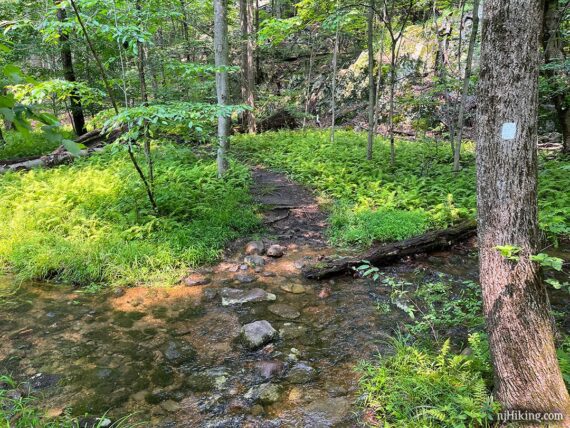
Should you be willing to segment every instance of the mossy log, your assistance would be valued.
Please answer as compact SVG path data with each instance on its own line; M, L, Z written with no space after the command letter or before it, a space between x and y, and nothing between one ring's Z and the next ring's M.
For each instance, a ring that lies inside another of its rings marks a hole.
M427 253L446 249L457 243L476 235L476 223L473 221L468 221L444 230L431 231L419 236L405 240L392 243L373 246L369 251L356 257L347 257L321 260L316 264L307 267L302 271L305 277L311 279L322 279L349 272L354 268L361 264L365 260L376 266L384 266L395 262L404 257L422 253Z

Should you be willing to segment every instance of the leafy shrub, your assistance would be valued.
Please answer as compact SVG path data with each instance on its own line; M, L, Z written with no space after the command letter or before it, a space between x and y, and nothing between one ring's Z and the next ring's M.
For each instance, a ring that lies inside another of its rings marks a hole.
M46 170L37 170L24 173L11 173L0 176L0 266L10 267L23 279L53 279L85 285L92 283L128 284L158 281L173 282L185 268L215 261L226 242L257 226L258 220L253 211L248 192L250 176L247 168L235 162L225 180L218 180L215 162L198 160L188 149L167 145L155 147L155 190L158 207L165 215L157 216L150 209L142 186L125 153L110 146L103 154L79 160L72 165Z
M373 161L366 161L366 134L339 130L332 144L327 131L305 130L234 136L232 140L234 149L249 161L258 162L286 172L295 179L316 188L324 199L339 201L354 212L377 209L410 211L423 210L430 222L430 227L445 227L464 218L474 218L476 207L474 149L473 144L464 144L462 157L465 168L459 173L453 173L448 146L428 141L396 141L396 163L393 168L390 164L390 147L386 139L376 138ZM570 193L566 191L570 185L570 165L567 161L540 159L539 194L540 226L551 237L570 234Z
M493 414L497 412L498 406L491 398L484 376L491 371L485 341L478 335L471 335L469 341L472 352L470 356L454 354L450 352L450 342L446 341L438 354L429 353L400 341L394 341L395 354L381 359L378 365L367 363L361 366L362 377L359 385L365 397L364 405L373 412L377 422L376 426L413 427L477 427L490 425Z
M3 133L6 141L4 145L0 143L0 161L5 160L9 160L44 155L49 153L56 149L61 144L58 141L46 139L42 132L36 132L25 134L18 132L11 131ZM67 138L71 138L71 132L65 132Z

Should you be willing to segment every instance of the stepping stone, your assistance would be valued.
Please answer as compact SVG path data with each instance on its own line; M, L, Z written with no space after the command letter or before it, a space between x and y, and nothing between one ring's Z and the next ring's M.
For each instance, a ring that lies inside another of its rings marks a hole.
M220 293L222 300L222 305L225 306L248 303L253 302L272 301L276 300L276 296L261 289L257 288L252 289L248 290L227 288L223 288Z
M251 241L246 245L245 249L245 253L249 255L253 255L257 254L258 255L263 254L265 247L262 241Z
M283 256L284 254L284 247L283 247L279 245L271 245L267 251L267 255L271 257L278 258Z
M250 349L256 349L268 343L276 337L278 333L277 332L268 321L262 320L261 321L257 321L247 324L242 327L241 332L245 345Z
M265 260L262 256L256 255L249 255L244 258L244 263L247 265L255 267L256 266L264 266L265 264Z
M277 303L269 306L268 310L272 313L283 318L292 320L301 316L300 312L290 305Z
M307 291L306 287L301 284L295 284L284 284L280 286L281 289L287 292L295 294L301 294L306 292Z

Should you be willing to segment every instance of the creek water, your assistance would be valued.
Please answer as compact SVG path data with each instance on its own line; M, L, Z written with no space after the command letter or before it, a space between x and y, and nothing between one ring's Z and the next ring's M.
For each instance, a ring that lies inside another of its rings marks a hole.
M0 279L3 295L0 316L0 372L31 383L40 397L39 404L52 415L66 410L75 415L106 413L111 419L133 413L132 421L146 421L150 427L298 427L357 426L359 418L357 364L362 360L372 360L380 353L389 352L389 337L396 334L403 323L409 320L404 312L393 305L388 313L378 312L378 303L388 301L389 290L369 280L347 277L321 282L303 280L299 270L303 264L318 259L325 251L290 245L282 259L267 258L264 268L244 270L239 252L214 268L202 271L196 284L162 288L137 287L91 294L66 286L43 283L18 283L8 276ZM472 248L462 247L451 253L442 253L403 262L383 270L381 274L418 284L431 278L445 275L452 280L477 280L477 261ZM268 320L280 335L261 349L249 350L240 338L240 326L258 320ZM275 300L223 306L221 297L225 288L244 290L259 288L275 295ZM567 311L568 301L562 294L555 301L555 309ZM568 250L559 254L569 258ZM567 319L565 329L570 330Z

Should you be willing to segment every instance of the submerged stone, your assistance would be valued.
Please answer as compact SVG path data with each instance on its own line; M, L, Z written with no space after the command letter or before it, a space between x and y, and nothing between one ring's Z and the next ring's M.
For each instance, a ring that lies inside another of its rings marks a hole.
M257 321L244 325L241 330L242 337L246 346L251 349L256 349L268 343L277 336L277 332L268 321L263 320L261 321Z
M196 356L196 350L188 343L171 340L167 344L163 350L165 358L168 362L176 366L184 363L189 362L194 360Z
M227 288L223 288L220 293L222 300L222 305L225 306L248 303L252 302L271 301L276 300L276 296L261 289L257 288L247 290Z
M307 291L306 287L301 284L293 283L295 284L284 284L279 287L284 291L295 294L302 294L306 292Z
M290 305L278 303L269 306L268 309L270 312L282 318L289 319L295 319L301 316L300 312Z
M290 383L297 384L301 384L308 383L312 381L316 378L316 370L312 367L305 363L301 362L294 365L287 375L287 379Z
M265 260L262 256L256 255L249 255L244 258L244 262L246 265L253 266L264 266L265 264Z

